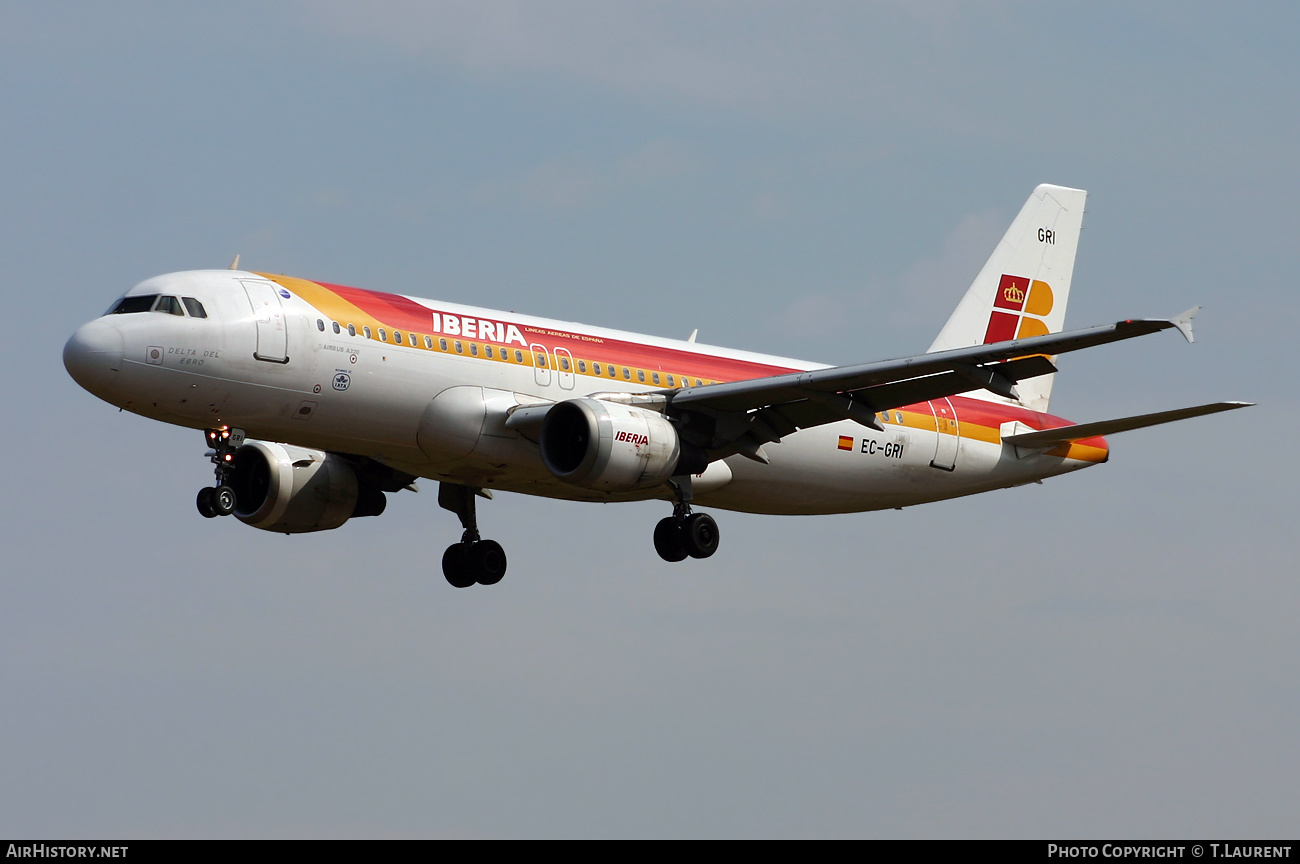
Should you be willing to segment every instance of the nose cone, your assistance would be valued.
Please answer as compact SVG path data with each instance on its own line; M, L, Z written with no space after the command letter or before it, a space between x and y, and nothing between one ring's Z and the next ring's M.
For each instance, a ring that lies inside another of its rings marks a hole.
M123 356L123 338L116 328L100 319L86 324L79 328L66 343L63 354L65 367L73 379L86 390L104 399L117 383Z

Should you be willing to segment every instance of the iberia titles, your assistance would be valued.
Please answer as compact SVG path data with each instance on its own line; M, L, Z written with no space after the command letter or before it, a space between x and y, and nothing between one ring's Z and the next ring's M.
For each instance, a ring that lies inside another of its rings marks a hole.
M491 341L503 344L517 344L524 347L528 345L518 328L513 324L509 324L467 316L436 312L432 313L432 331L439 334Z

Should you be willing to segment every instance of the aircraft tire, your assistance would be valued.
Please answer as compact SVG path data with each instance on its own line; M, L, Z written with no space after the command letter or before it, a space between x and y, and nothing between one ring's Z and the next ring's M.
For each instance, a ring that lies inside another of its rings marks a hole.
M471 545L468 555L469 568L478 583L484 585L494 585L501 581L506 571L507 563L505 552L498 542L490 540L483 540Z
M236 506L236 498L234 490L230 486L222 485L214 489L213 504L213 508L216 514L220 516L227 516L233 513Z
M708 558L716 552L719 544L719 533L715 520L707 514L697 513L686 518L681 530L682 542L688 555L698 559Z
M464 543L457 543L447 547L442 560L443 573L448 583L457 588L468 588L477 582L470 564L469 547Z
M658 522L654 530L653 538L656 551L663 560L671 563L680 562L689 556L684 542L682 526L674 517L666 517Z
M212 487L204 487L199 490L196 501L197 508L200 514L205 518L215 518L218 514L215 507L215 489Z

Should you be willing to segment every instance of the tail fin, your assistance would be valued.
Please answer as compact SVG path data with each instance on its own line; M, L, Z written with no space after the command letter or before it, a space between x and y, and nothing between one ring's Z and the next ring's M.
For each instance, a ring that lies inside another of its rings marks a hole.
M1059 332L1062 330L1087 193L1081 190L1044 184L1037 186L928 351L932 352ZM1017 382L1018 403L1038 412L1047 410L1054 376L1050 374ZM973 397L1006 402L1014 401L983 391L969 393Z

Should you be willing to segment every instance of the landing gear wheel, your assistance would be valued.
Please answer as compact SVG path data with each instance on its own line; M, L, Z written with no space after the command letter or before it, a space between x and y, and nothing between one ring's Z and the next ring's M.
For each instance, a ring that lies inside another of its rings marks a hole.
M233 513L236 505L236 498L234 490L229 486L223 485L215 488L213 498L213 508L216 514L224 517Z
M505 553L500 544L491 540L484 540L473 544L470 548L468 556L470 568L479 584L486 585L493 585L500 582L506 570L507 562Z
M199 490L196 501L197 508L200 514L206 518L214 518L218 515L215 506L215 498L216 490L212 487L204 487Z
M445 551L442 562L444 575L449 584L457 588L466 588L474 585L477 581L470 565L469 554L469 544L459 543L449 546Z
M710 515L702 513L696 513L687 517L682 526L681 534L683 544L687 553L692 557L699 559L710 557L717 550L719 543L719 533L716 523Z
M661 558L668 562L680 562L688 556L688 552L684 543L681 522L673 517L667 517L657 522L653 536L655 549Z

